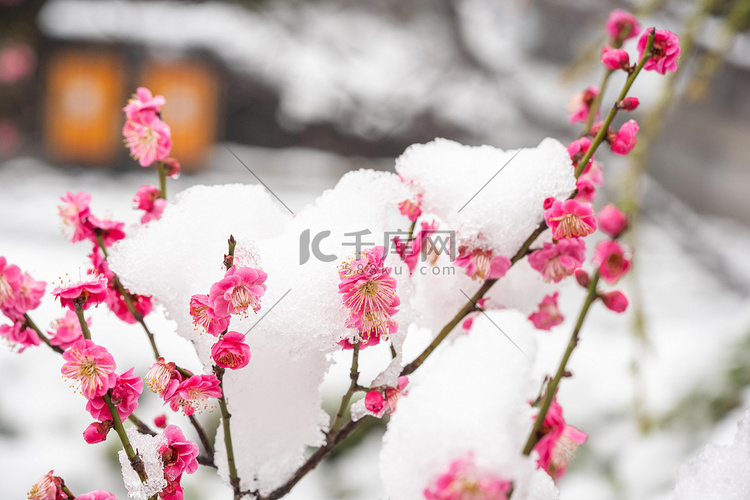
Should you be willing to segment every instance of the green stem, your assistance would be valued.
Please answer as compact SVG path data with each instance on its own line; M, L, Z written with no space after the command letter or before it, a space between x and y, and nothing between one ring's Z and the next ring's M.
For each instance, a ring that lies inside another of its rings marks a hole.
M134 471L137 473L142 482L144 482L148 479L143 462L137 452L134 451L122 423L116 408L112 402L110 393L108 392L103 396L112 417L114 428L120 439L126 454Z
M593 156L596 150L603 141L615 116L619 110L617 104L625 98L633 83L648 59L651 57L651 48L653 44L655 30L653 28L648 37L648 40L642 56L636 68L633 72L627 79L623 88L615 104L610 110L607 116L589 148L586 152L584 156L579 162L575 172L575 177L578 178L582 173L586 166Z
M79 302L74 302L75 312L78 318L82 330L82 334L85 339L91 340L91 334L84 316L82 304L78 303Z
M73 500L76 498L76 494L75 496L64 483L62 484L61 485L61 491L67 495L69 500Z
M163 161L157 161L157 167L161 192L159 197L166 200L166 170L164 166Z
M589 111L582 134L583 137L591 130L596 114L600 107L603 96L609 79L614 70L605 69L605 73L599 88L599 92L592 102Z
M586 316L592 304L597 299L597 287L600 276L597 271L589 283L587 297L586 298L579 314L578 319L572 333L567 347L554 378L548 383L545 393L545 397L523 452L524 455L529 455L539 440L542 436L542 428L546 415L555 396L560 382L566 372L566 367L569 359L573 351L578 344L579 334Z
M411 224L408 233L408 235L406 243L408 246L408 243L414 239L414 231L416 227L417 220L415 219Z
M331 428L330 433L335 434L339 430L344 418L344 416L353 395L357 391L359 374L358 367L358 359L360 347L360 342L356 341L353 346L352 353L352 360L350 374L351 383L349 388L343 397Z
M224 433L224 441L226 450L230 481L234 491L234 498L237 500L242 496L240 488L240 479L237 472L234 455L231 434L230 423L231 415L228 410L225 397L223 379L224 369L214 365L214 372L219 380L222 393L219 403L221 411L223 429Z
M25 312L24 317L27 326L35 331L40 339L49 347L54 351L61 354L65 351L58 346L53 346L50 341L41 331L32 320L29 315Z

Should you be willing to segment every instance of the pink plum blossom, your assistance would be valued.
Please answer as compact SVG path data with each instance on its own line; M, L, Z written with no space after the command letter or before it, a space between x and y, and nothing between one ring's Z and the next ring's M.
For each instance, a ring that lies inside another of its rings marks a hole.
M559 292L556 292L552 295L546 295L539 305L539 309L535 312L531 314L528 318L534 325L538 329L550 331L549 330L553 327L562 323L564 319L564 317L559 310L557 302Z
M626 11L619 9L615 9L610 15L606 23L606 29L612 41L614 45L620 46L624 40L636 37L640 33L641 29L636 17Z
M23 352L28 347L33 346L37 346L42 342L34 329L28 327L25 321L26 320L18 319L11 325L0 325L0 338L5 338L12 344L19 346L19 352Z
M384 311L390 309L393 305L396 295L396 279L386 273L372 275L369 279L345 280L339 284L339 293L344 294L343 301L345 306L355 315L361 315L367 312L376 311Z
M546 210L544 214L545 221L552 231L553 237L557 240L561 240L567 238L584 237L594 232L597 227L597 221L593 210L589 204L579 202L573 199L563 201L559 200L555 200L551 207Z
M435 479L423 492L425 500L507 500L513 484L495 473L482 469L476 465L473 453L470 452L452 462L447 471L440 474Z
M117 288L116 288L111 281L106 300L107 307L121 320L129 324L135 324L137 321L131 313L124 298ZM130 294L130 298L134 309L141 317L147 316L153 309L153 305L150 298L152 297L134 294Z
M111 493L104 490L97 490L81 495L77 495L74 500L117 500L115 495Z
M164 473L166 478L170 481L174 481L179 479L183 473L193 474L198 468L198 463L196 458L199 453L199 447L194 443L186 439L178 426L172 425L168 425L162 434L166 437L166 442L160 447L159 452L162 458L164 465Z
M190 314L193 319L193 324L197 327L199 326L209 334L216 336L227 330L230 320L230 315L219 316L209 304L209 296L205 294L196 294L191 297L190 304Z
M570 275L577 269L581 267L585 259L585 242L579 238L567 238L559 240L555 243L545 242L542 249L532 252L528 257L528 261L531 267L541 273L545 280L557 282Z
M156 416L153 420L154 424L156 427L164 429L167 425L167 418L165 414L161 414Z
M143 382L141 378L134 375L134 368L132 368L121 375L118 375L115 385L110 391L112 403L116 408L121 421L125 420L134 412L138 405L138 400L143 390ZM112 416L106 403L103 397L98 396L89 399L86 408L94 419L101 421L108 420L112 420Z
M84 225L88 227L91 231L89 238L93 243L98 244L97 235L101 236L103 245L106 247L110 247L114 242L125 238L124 227L124 223L111 220L101 220L92 215L90 215L84 219Z
M65 286L56 287L52 294L60 300L61 306L74 310L77 303L85 310L93 305L97 305L103 302L107 298L108 288L108 282L107 278L95 272L89 273L89 279L75 283L71 283Z
M651 50L652 55L644 64L643 69L647 71L652 70L663 75L668 71L672 72L677 70L677 61L681 53L681 49L678 36L667 30L655 30L655 35ZM648 38L651 30L647 30L640 38L637 46L639 57L642 57L647 44Z
M160 113L162 107L166 102L165 98L161 95L153 96L150 90L144 87L138 87L135 94L131 98L123 109L128 120L132 120L139 121L139 120L150 121Z
M226 273L224 278L218 282L213 284L210 290L208 304L218 316L227 316L233 314L243 314L250 308L256 313L261 308L260 299L265 292L266 288L265 282L267 275L263 270L247 267L238 268L233 266Z
M466 268L466 274L473 279L497 279L501 278L505 275L512 265L510 259L501 255L493 255L492 250L487 250L475 249L471 250L467 247L463 246L459 248L459 254L454 263L455 265Z
M599 211L598 217L600 229L606 234L614 238L618 237L627 227L628 223L627 217L613 204L608 204Z
M599 93L599 89L595 86L590 86L582 92L573 96L568 103L567 110L570 115L570 123L573 124L578 122L585 123L589 115L591 106L594 100ZM600 115L599 111L597 109L594 120L598 120Z
M164 357L159 357L156 363L153 364L146 376L145 379L150 390L155 393L161 395L170 387L174 388L182 382L182 378L179 372L176 368L176 364L172 362L165 362Z
M218 367L233 369L243 368L249 363L251 355L249 347L244 341L245 335L239 332L233 331L229 331L220 338L211 348L211 357Z
M611 48L606 46L602 48L601 57L601 62L608 70L612 71L620 69L627 71L630 67L630 61L628 52L624 50Z
M161 191L153 185L143 185L138 190L133 200L135 207L146 212L141 219L141 223L145 223L150 221L159 219L166 206L166 200L161 197Z
M181 171L181 165L176 159L172 157L167 157L163 162L163 167L168 178L175 179L179 178Z
M579 162L582 160L591 145L591 140L587 137L583 137L572 142L568 145L567 150L575 167L577 167ZM589 161L584 172L589 169L593 161L594 156L592 154L592 158Z
M629 271L631 264L631 258L630 251L623 248L619 242L612 240L598 242L593 259L598 268L600 275L609 283L614 284Z
M581 269L577 269L574 274L576 280L579 285L584 288L588 287L590 280L589 274L585 270Z
M425 258L430 249L425 246L425 243L428 239L430 235L437 231L438 227L437 223L434 221L431 223L422 222L420 231L407 243L403 242L398 236L393 239L396 250L408 267L410 272L410 276L413 274L420 256ZM438 256L436 251L434 258Z
M172 147L171 128L157 116L149 117L148 114L141 113L138 119L128 119L123 127L122 132L132 157L143 167L147 167L156 161L164 160L168 157Z
M102 422L95 422L91 424L84 430L83 435L85 441L89 444L94 444L105 441L110 430L112 429L113 425L111 420L106 420Z
M610 144L612 152L619 155L627 155L634 148L637 143L637 139L636 135L639 129L638 125L635 120L630 120L623 124Z
M622 292L618 291L609 292L600 294L600 297L604 305L609 309L615 312L620 313L624 312L627 308L629 303L627 298Z
M405 389L409 382L408 376L401 376L398 380L397 387L387 387L383 390L373 390L368 392L365 397L365 408L379 418L386 414L391 414L396 411L398 400L402 397L409 394Z
M633 111L639 106L640 102L637 97L626 97L617 103L617 107L622 110L627 111Z
M94 238L93 231L84 222L90 214L90 210L91 194L84 192L79 192L75 194L68 192L59 199L65 204L58 206L58 212L63 222L64 227L72 231L71 240L73 243Z
M62 481L60 477L51 475L55 471L51 470L36 482L26 496L30 500L57 500L61 498L62 490Z
M117 381L117 377L115 373L116 364L112 356L104 347L97 345L91 340L85 339L77 342L69 349L62 354L63 358L66 362L61 369L63 375L79 382L81 391L88 400L98 396L102 396L110 389L114 387Z
M15 306L16 297L20 290L23 279L23 275L21 269L15 265L9 265L4 257L0 256L0 310L7 314L6 311L15 310Z
M411 222L415 222L422 213L421 207L422 197L423 197L421 193L418 193L415 200L409 199L400 202L398 206L401 214L406 215Z
M567 424L564 419L561 406L553 399L544 420L541 430L543 435L534 447L539 455L537 462L538 466L546 471L555 480L559 479L565 472L576 450L587 438L587 434Z
M23 273L20 285L16 292L15 302L13 306L18 315L22 316L29 311L37 308L41 304L41 299L44 294L46 283L42 281L38 281L32 278L28 273Z
M169 403L170 407L173 411L177 411L181 409L185 415L189 416L193 414L196 410L200 411L210 406L208 398L220 398L222 394L219 380L213 375L195 375L184 380L178 386L168 386L163 395L165 402Z
M592 182L587 178L582 176L577 179L576 184L577 193L574 199L577 201L582 202L590 203L594 200L596 192L596 188Z
M64 349L68 348L78 341L83 339L81 326L76 313L68 309L64 317L54 321L51 325L51 330L48 331L50 343L53 345L58 346ZM88 317L86 320L87 325L90 326L92 321Z

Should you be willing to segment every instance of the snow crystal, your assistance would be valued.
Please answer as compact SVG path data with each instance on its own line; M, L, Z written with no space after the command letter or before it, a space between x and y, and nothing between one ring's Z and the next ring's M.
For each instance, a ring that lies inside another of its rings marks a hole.
M566 148L555 139L546 138L537 147L505 151L489 146L471 147L443 139L409 147L396 161L396 171L407 180L414 182L423 191L423 212L436 214L444 221L449 229L456 231L459 244L490 249L508 257L513 256L543 218L543 200L548 197L562 198L568 196L575 187L574 174Z
M514 483L514 499L556 499L556 490L549 476L537 469L533 458L522 456L522 450L531 427L533 411L528 403L536 389L529 376L531 361L487 322L474 327L469 335L459 337L450 345L441 347L414 375L409 387L409 394L402 398L389 424L380 458L381 472L387 493L394 500L421 498L423 490L456 459L471 451L479 465ZM532 356L534 350L532 328L523 316L513 311L500 311L494 315L509 331L526 333L518 342L527 355Z
M707 445L697 457L683 466L680 472L673 496L673 500L690 500L694 499L707 500L746 500L750 486L750 409L746 409L745 413L738 425L738 429L731 444L727 446Z
M131 427L126 430L130 443L144 464L147 481L142 483L138 474L134 471L124 450L119 451L119 459L122 471L124 483L128 491L129 497L139 500L145 500L163 490L167 485L167 481L164 476L163 464L159 450L160 446L166 442L165 437L161 434L154 436L141 434Z

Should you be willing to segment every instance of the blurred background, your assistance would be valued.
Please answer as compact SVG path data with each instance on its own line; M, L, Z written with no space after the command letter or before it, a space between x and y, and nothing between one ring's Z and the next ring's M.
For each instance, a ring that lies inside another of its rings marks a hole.
M139 85L166 96L162 119L171 126L175 156L183 166L183 176L169 186L173 193L197 183L257 182L238 158L297 212L347 171L362 167L393 170L393 160L411 144L443 137L474 145L488 144L505 149L536 146L545 136L555 137L565 144L579 136L580 125L570 126L565 104L575 94L600 80L599 49L606 41L604 24L613 7L637 13L644 27L656 26L679 34L683 49L679 72L665 77L643 73L631 91L643 103L632 115L641 125L638 148L626 158L600 153L608 171L600 202L614 200L638 215L633 240L638 239L641 272L631 287L635 303L623 329L621 344L628 353L619 372L606 372L625 388L621 404L596 414L573 413L609 438L581 453L582 473L573 468L562 498L654 498L671 489L678 467L711 436L731 431L738 409L746 405L750 371L747 367L750 281L750 85L750 0L654 1L630 2L563 0L285 0L204 2L57 0L0 0L0 255L47 282L58 276L60 264L81 265L86 252L71 247L59 234L55 205L63 192L85 190L94 193L94 207L112 210L120 220L138 221L130 203L138 185L156 182L155 172L137 166L122 143L123 105ZM49 364L48 353L2 351L0 367L0 498L22 498L37 478L64 460L67 445L83 451L80 433L88 423L79 407L64 425L47 428L42 401L24 402L24 388L11 387L22 374L42 383L57 372L29 371L36 361ZM380 498L379 485L350 481L351 465L329 466L297 498ZM109 488L124 497L115 472L74 455L85 467L69 471L67 476L87 484L87 469L109 478ZM378 441L363 438L362 460L351 463L373 468ZM36 453L61 431L71 438L43 460ZM587 386L572 386L568 398L586 400ZM613 100L623 80L614 78L603 104ZM189 357L189 349L175 335L173 347ZM711 339L720 347L707 350L701 343ZM560 357L552 347L548 366ZM635 55L635 40L625 45ZM10 473L20 463L24 474ZM625 451L622 441L635 436Z

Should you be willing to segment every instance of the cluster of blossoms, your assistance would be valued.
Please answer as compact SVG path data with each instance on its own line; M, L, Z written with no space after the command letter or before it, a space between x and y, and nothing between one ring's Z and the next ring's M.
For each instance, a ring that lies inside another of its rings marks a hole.
M399 325L391 318L397 311L396 307L401 303L396 293L396 280L391 275L391 268L384 268L385 250L383 246L378 246L365 250L359 255L342 263L339 270L339 291L343 296L343 302L349 313L346 326L358 330L358 340L363 348L379 344L381 338L397 332ZM354 344L347 338L339 343L346 349L353 348Z
M158 450L164 469L164 476L167 482L165 489L158 494L164 500L183 500L181 481L183 473L192 474L198 469L197 457L199 453L198 445L187 440L178 426L170 425L165 428L163 435L165 441Z
M538 454L537 464L549 474L555 480L559 479L565 472L577 448L587 440L587 434L567 424L564 419L561 407L554 398L545 417L541 429L542 436L533 448Z
M23 351L26 347L39 345L41 341L37 333L30 323L27 313L40 305L41 299L44 294L46 283L35 279L15 265L8 264L5 257L0 256L0 312L11 321L12 325L0 324L0 337L4 338L14 346L19 346L19 351Z
M171 131L169 126L161 120L161 108L166 102L163 96L159 95L155 96L147 89L143 87L139 87L124 109L126 116L126 120L122 131L133 158L137 160L142 167L147 167L156 161L161 161L168 158L172 146Z

